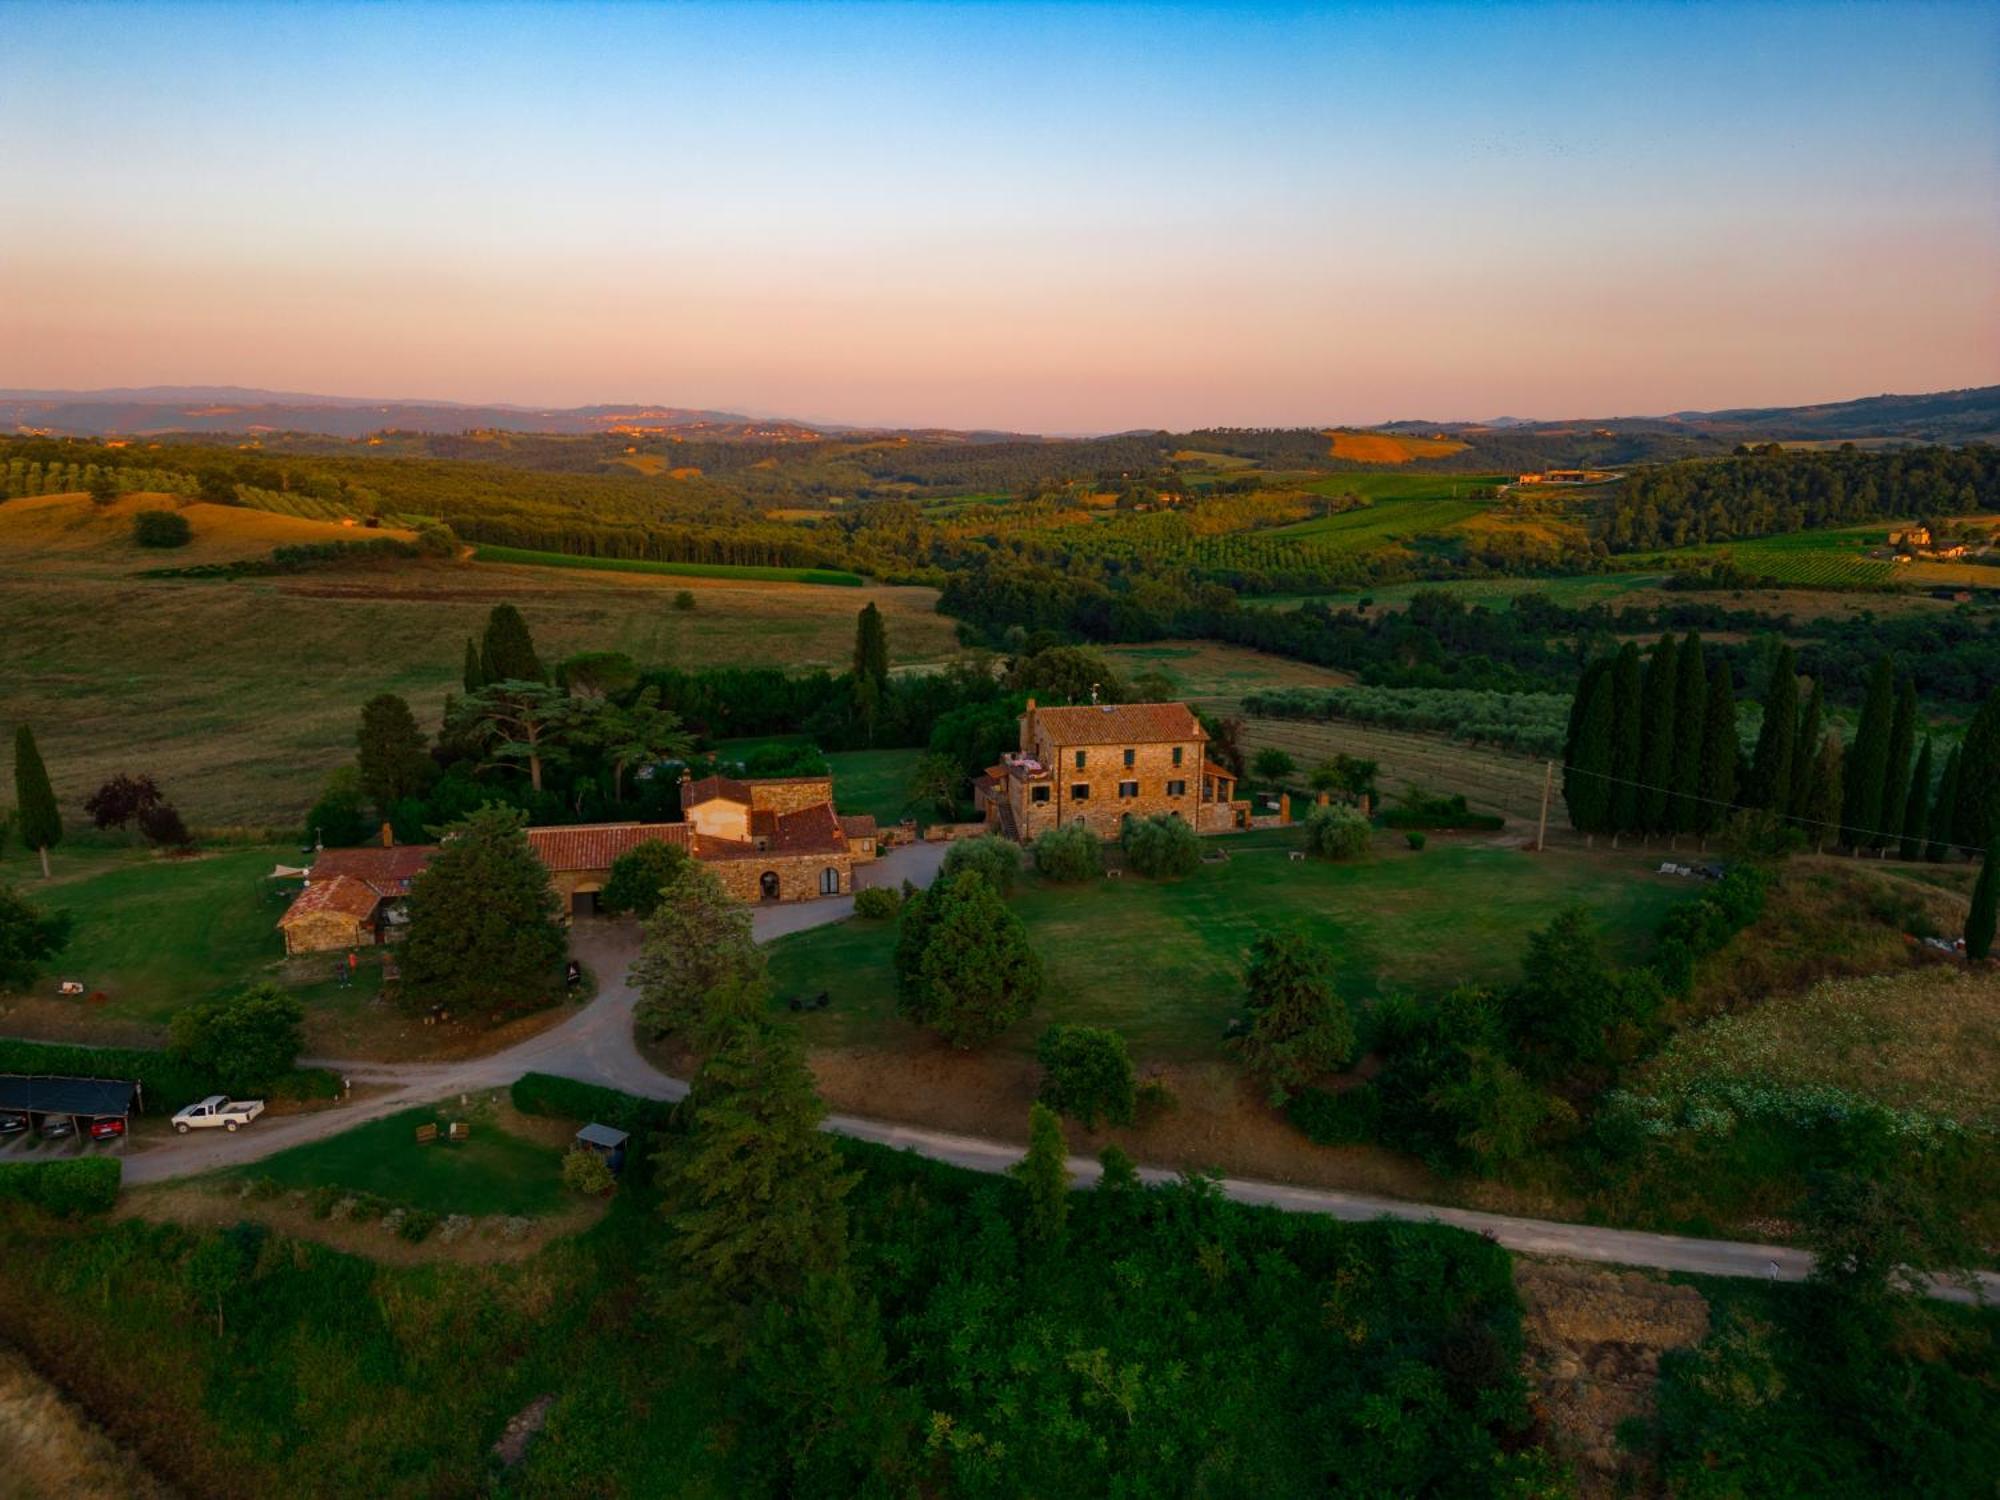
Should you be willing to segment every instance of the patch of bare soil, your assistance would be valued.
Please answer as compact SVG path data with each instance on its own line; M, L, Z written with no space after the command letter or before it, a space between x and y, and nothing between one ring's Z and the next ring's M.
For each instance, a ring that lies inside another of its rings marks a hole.
M0 1344L0 1500L167 1500L175 1493L159 1482L134 1456L119 1446L83 1411L34 1370L18 1352Z
M568 1020L574 1012L573 1003L563 1002L492 1027L473 1020L426 1024L421 1017L409 1015L384 1001L347 1016L309 1010L304 1029L306 1055L381 1062L409 1062L456 1061L488 1055L516 1045Z
M1574 1466L1580 1497L1662 1494L1645 1460L1620 1448L1618 1429L1625 1421L1654 1414L1660 1355L1700 1343L1709 1330L1708 1307L1697 1291L1647 1274L1520 1258L1515 1262L1515 1281L1524 1306L1526 1372L1551 1449Z
M113 1217L171 1222L193 1227L221 1228L248 1220L260 1223L291 1239L308 1240L385 1264L403 1266L444 1263L468 1265L516 1262L528 1259L555 1240L584 1232L608 1211L608 1200L577 1198L556 1213L543 1216L448 1216L421 1243L402 1240L388 1218L360 1219L346 1216L338 1205L328 1218L316 1217L305 1192L296 1190L269 1197L259 1197L251 1181L142 1187L122 1193Z

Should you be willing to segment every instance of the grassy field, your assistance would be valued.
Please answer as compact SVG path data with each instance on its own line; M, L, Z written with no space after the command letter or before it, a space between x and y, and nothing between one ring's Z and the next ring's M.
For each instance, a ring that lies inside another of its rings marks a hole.
M1271 746L1291 754L1302 773L1318 763L1342 753L1378 761L1380 769L1379 786L1388 802L1411 786L1435 793L1463 793L1473 808L1502 814L1525 825L1530 834L1539 811L1546 768L1543 760L1452 742L1418 732L1341 721L1317 722L1250 718L1242 738L1247 754ZM1551 835L1567 827L1559 798L1551 803Z
M1323 603L1335 608L1349 608L1369 598L1371 610L1395 611L1406 607L1411 597L1419 591L1443 592L1471 603L1495 605L1527 593L1543 593L1560 604L1579 608L1601 603L1617 607L1655 591L1663 576L1652 572L1548 577L1507 577L1403 583L1314 595L1259 596L1242 600L1244 604L1272 608L1295 608L1308 601Z
M473 1117L470 1139L457 1144L443 1140L445 1124L468 1117L466 1110L426 1106L365 1124L330 1138L281 1152L240 1171L239 1176L269 1179L290 1190L327 1186L371 1194L392 1202L445 1215L536 1215L550 1212L562 1205L561 1152L505 1130L488 1118ZM441 1139L428 1145L415 1142L415 1128L438 1123Z
M1330 443L1330 457L1354 462L1402 464L1417 460L1442 458L1465 450L1469 445L1457 439L1339 430L1326 433Z
M841 814L872 814L882 825L899 821L908 811L908 782L915 765L924 752L918 749L880 749L826 753L825 758L833 780L836 808ZM744 756L764 745L802 745L810 742L806 735L738 739L719 742L715 748L719 757Z
M857 574L841 570L768 566L713 564L586 556L484 544L474 550L475 562L612 572L626 572L672 576L860 587L867 581Z
M1179 695L1203 704L1232 704L1246 693L1283 687L1328 687L1344 685L1354 680L1347 673L1223 643L1208 641L1168 641L1149 644L1103 647L1101 652L1128 680L1143 672L1156 671L1167 675Z
M411 533L390 528L375 529L279 514L265 510L190 501L174 495L139 493L124 495L108 506L97 506L81 493L31 497L0 502L0 554L11 568L85 565L99 570L122 567L129 570L238 562L267 556L275 547L320 542L350 542L386 537L409 540ZM130 537L133 516L146 510L174 510L189 522L193 538L184 548L162 549L141 547Z
M1526 934L1567 902L1580 902L1597 914L1609 951L1629 960L1668 906L1688 893L1685 884L1648 875L1654 862L1633 854L1543 856L1435 839L1427 851L1413 855L1378 835L1376 856L1356 863L1292 862L1285 853L1293 837L1254 834L1209 845L1233 850L1231 859L1173 883L1130 879L1054 887L1028 875L1013 902L1048 970L1047 997L1005 1043L1025 1052L1046 1024L1068 1020L1116 1027L1140 1057L1178 1062L1221 1055L1224 1024L1240 1010L1242 963L1259 931L1291 925L1309 931L1335 952L1340 991L1352 1001L1368 1002L1391 990L1431 991L1462 982L1503 982L1514 976ZM814 1045L892 1044L910 1030L895 1014L891 964L896 924L855 920L779 940L770 950L779 1003L800 992L829 991L833 1007L803 1022Z
M951 621L935 613L935 592L918 588L843 588L489 565L404 564L224 583L134 579L131 571L163 556L136 558L117 516L85 516L90 526L52 542L41 527L19 527L16 500L0 506L0 634L8 643L7 671L0 673L0 733L32 724L68 817L106 776L120 771L153 773L193 825L289 828L305 812L330 768L350 758L359 706L379 691L405 695L426 727L434 726L446 693L458 687L464 639L477 633L494 603L511 602L523 609L545 659L593 648L624 650L645 663L840 667L851 654L855 613L872 599L886 615L892 657L899 665L941 660L956 650ZM355 532L253 511L229 511L248 526ZM695 610L675 610L671 598L684 588L696 596ZM223 555L190 548L172 561L220 560ZM270 550L262 532L252 554Z
M1943 586L2000 587L2000 567L1969 562L1920 560L1903 565L1866 555L1886 545L1889 532L1907 523L1881 521L1853 527L1819 529L1644 555L1643 559L1727 561L1747 573L1804 588L1886 589L1902 586L1927 588Z

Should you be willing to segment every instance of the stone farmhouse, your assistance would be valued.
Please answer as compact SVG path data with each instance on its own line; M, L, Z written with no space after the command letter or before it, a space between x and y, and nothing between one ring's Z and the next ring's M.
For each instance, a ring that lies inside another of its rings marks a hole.
M1103 837L1115 837L1125 815L1173 814L1201 832L1223 832L1248 825L1249 803L1234 799L1235 773L1207 758L1207 734L1185 703L1113 704L1039 708L1031 698L1019 722L1019 750L1006 754L975 783L975 801L990 829L1024 843L1053 828L1082 823Z
M676 845L713 870L729 893L745 903L792 901L852 893L854 868L876 857L879 834L873 817L836 815L830 778L710 779L682 782L684 821L544 827L527 829L528 842L549 872L550 882L570 916L591 915L617 858L648 841ZM305 885L279 922L288 955L373 946L394 940L404 920L403 905L415 876L426 867L437 846L388 844L380 846L319 851Z

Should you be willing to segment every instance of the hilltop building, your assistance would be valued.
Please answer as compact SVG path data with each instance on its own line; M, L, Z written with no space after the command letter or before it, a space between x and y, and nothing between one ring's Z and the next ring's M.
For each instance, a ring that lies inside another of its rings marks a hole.
M1207 734L1184 702L1039 708L1031 698L1019 721L1019 750L1004 755L975 785L975 802L992 830L1025 843L1054 828L1082 823L1103 837L1115 837L1124 817L1167 813L1181 818L1201 832L1221 832L1248 825L1249 803L1234 799L1235 774L1206 757Z

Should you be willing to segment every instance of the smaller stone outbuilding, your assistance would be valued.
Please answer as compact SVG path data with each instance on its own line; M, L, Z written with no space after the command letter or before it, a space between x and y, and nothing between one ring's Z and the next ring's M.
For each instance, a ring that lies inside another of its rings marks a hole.
M279 922L288 956L375 945L380 939L377 914L383 899L363 881L347 876L314 881L295 899Z

